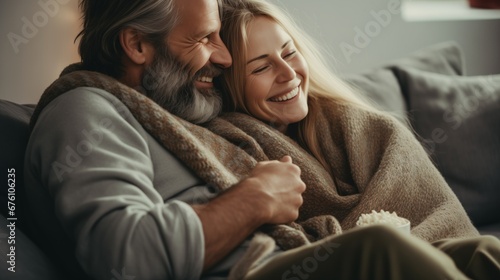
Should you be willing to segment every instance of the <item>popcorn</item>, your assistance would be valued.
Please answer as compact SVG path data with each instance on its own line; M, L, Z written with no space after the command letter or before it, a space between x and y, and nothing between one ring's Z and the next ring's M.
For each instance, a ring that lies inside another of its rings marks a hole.
M382 210L379 212L373 211L369 214L362 214L356 223L357 226L364 226L374 224L378 224L382 223L385 224L389 224L397 227L406 225L410 222L406 219L400 217L394 212L390 213L390 212Z

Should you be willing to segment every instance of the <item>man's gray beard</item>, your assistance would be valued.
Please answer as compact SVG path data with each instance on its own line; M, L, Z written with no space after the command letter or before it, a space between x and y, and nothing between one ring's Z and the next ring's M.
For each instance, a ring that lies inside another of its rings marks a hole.
M197 77L206 75L211 76L216 76L221 72L215 66L205 67L197 73L194 77L190 77L187 67L183 66L164 48L158 48L153 62L150 66L146 68L142 78L142 86L147 96L171 113L193 123L198 124L206 122L216 117L220 112L222 108L222 100L219 92L214 88L201 92L193 85Z

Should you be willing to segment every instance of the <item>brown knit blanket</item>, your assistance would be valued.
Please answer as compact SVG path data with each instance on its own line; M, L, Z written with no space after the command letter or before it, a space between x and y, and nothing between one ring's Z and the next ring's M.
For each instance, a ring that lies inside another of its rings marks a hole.
M297 145L294 141L275 130L251 117L236 113L227 113L207 125L209 129L236 144L242 141L236 136L242 133L230 129L240 129L258 143L259 150L248 150L249 153L258 158L262 152L270 159L278 159L285 155L290 155L302 171L302 178L308 189L303 193L304 203L300 211L299 224L319 215L333 215L340 223L343 230L353 228L360 215L375 210L395 211L398 215L410 219L413 235L430 242L444 238L477 236L478 233L455 195L431 161L423 148L411 132L397 120L384 114L346 105L340 105L327 99L318 101L321 108L316 132L321 142L321 149L327 156L332 174L326 175L320 164ZM233 123L238 128L230 128L225 122Z
M377 210L393 211L411 221L413 235L428 241L432 241L448 237L466 237L478 234L455 195L446 183L412 133L397 121L382 114L322 100L317 132L322 144L321 149L327 156L333 174L329 174L317 161L291 139L265 124L247 115L236 113L228 113L210 122L203 127L189 123L171 114L142 94L103 74L86 71L75 71L62 76L45 91L32 117L31 126L35 124L40 113L46 105L58 96L76 87L93 87L103 89L112 94L124 103L142 126L167 149L178 157L202 179L222 191L230 187L248 175L257 161L276 159L289 154L302 171L302 178L307 186L298 222L286 225L263 227L262 231L273 237L282 248L289 249L353 227L361 214Z

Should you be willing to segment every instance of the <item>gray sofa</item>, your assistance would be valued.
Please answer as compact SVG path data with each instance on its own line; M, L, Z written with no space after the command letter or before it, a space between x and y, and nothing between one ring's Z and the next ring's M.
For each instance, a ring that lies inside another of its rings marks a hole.
M434 46L387 64L360 74L347 75L343 77L376 106L393 114L412 129L427 149L432 159L460 200L477 228L484 234L492 234L500 237L500 130L500 75L480 77L465 77L464 61L460 49L455 43L448 42ZM60 256L54 256L31 226L31 219L25 199L23 184L23 166L24 150L29 136L28 125L34 106L17 104L6 100L0 100L0 127L2 131L0 138L0 169L3 175L0 193L1 206L0 211L2 223L0 227L0 262L5 266L10 248L8 241L11 234L7 227L7 170L15 169L16 215L15 250L16 273L9 272L6 267L0 269L0 279L69 279L86 278L76 267L60 267Z

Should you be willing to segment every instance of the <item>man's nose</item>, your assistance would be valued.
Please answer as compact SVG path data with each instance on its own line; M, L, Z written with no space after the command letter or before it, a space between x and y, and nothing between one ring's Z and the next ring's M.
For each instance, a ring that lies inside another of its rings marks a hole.
M226 46L221 41L218 45L216 49L212 54L210 58L210 60L212 64L217 65L222 68L227 68L231 66L232 62L232 58Z

